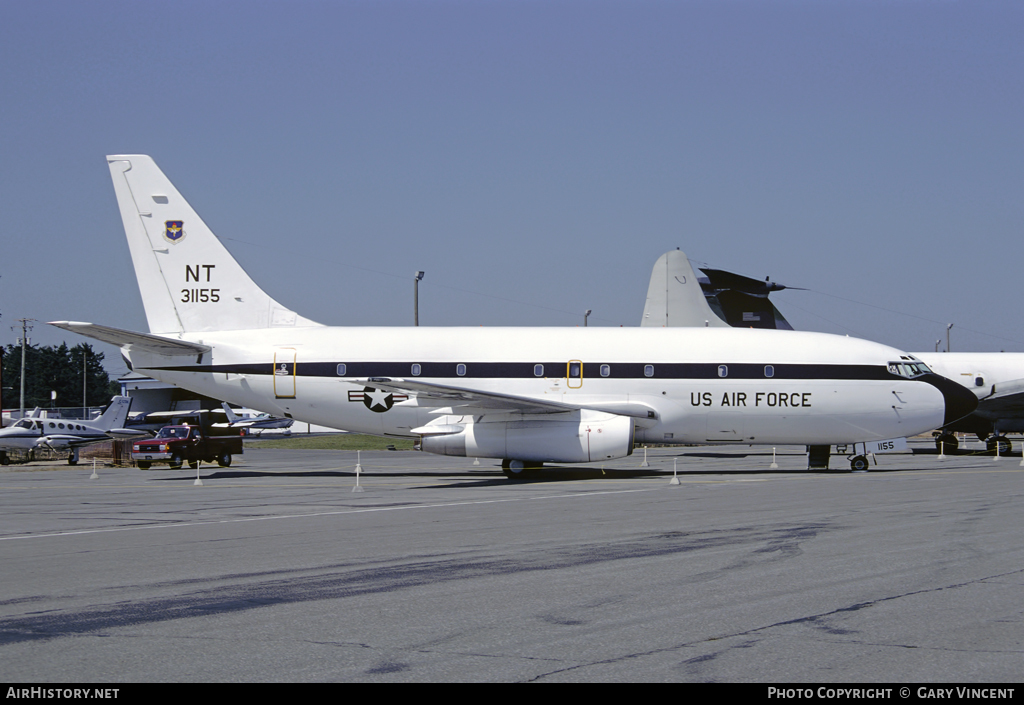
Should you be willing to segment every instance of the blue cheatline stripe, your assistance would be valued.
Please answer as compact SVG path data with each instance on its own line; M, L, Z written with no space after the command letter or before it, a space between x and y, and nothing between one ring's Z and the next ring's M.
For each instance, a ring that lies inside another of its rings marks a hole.
M727 365L726 379L748 380L752 379L793 380L825 379L832 380L900 380L905 378L890 373L885 365L735 363ZM543 363L546 378L560 378L565 376L567 361L551 362L420 362L420 377L438 379L452 378L501 379L535 379L534 366ZM583 378L601 380L600 367L605 364L611 368L607 379L722 379L719 363L655 363L652 377L645 374L645 367L652 364L627 362L607 363L584 363ZM294 370L288 365L289 374L304 377L321 377L338 378L337 371L339 363L346 366L345 378L386 377L412 378L412 362L385 362L334 361L330 362L298 362ZM217 365L200 365L153 368L167 371L269 375L274 374L274 364L264 363ZM458 375L455 368L459 364L466 364L466 375ZM774 373L770 378L765 375L766 365L771 365Z

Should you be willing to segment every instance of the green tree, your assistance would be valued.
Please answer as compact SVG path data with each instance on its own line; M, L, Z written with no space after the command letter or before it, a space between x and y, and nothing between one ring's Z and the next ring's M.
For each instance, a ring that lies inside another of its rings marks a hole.
M82 343L70 348L64 342L57 346L28 346L25 351L25 408L49 407L51 403L51 391L57 391L56 406L67 407L81 407L84 381L87 406L100 406L108 403L117 382L112 383L102 364L105 355L93 350L90 344ZM21 347L9 344L4 350L3 361L3 405L7 408L16 408L19 403L21 366Z

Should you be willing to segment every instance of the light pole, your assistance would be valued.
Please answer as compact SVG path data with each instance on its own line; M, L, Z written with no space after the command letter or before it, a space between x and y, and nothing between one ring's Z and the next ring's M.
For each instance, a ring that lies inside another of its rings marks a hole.
M584 326L587 327L588 325L587 319L592 312L593 311L589 309L585 311L584 318Z
M946 351L947 353L951 351L950 344L950 330L953 326L955 324L951 323L947 325L947 346Z
M414 325L419 326L418 309L418 287L419 281L423 279L425 272L423 271L416 271L414 277Z

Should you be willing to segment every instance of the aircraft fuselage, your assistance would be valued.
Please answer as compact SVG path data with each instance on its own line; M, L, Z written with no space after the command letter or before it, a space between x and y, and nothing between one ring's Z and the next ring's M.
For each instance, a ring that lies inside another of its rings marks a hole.
M233 403L315 424L380 435L415 436L411 429L472 416L473 408L420 406L415 397L375 391L367 379L381 377L471 388L581 406L619 404L646 405L654 413L635 420L637 441L671 443L732 442L794 444L835 444L911 436L943 424L944 393L923 379L906 379L887 372L887 362L899 359L900 351L863 340L813 333L723 329L507 328L307 328L182 334L181 339L213 346L200 362L185 356L164 357L141 351L130 353L134 369L164 381ZM487 412L488 421L553 416L491 411ZM458 350L461 358L451 359L451 350Z

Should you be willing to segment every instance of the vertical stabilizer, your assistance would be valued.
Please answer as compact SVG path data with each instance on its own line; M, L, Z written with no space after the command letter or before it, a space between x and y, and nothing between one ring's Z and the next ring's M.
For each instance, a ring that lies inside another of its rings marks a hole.
M645 327L728 327L727 323L714 313L708 304L700 284L686 255L679 250L672 250L659 257L653 268L641 325Z
M107 157L112 179L151 333L164 334L219 330L236 330L319 325L284 307L267 295L244 271L148 155L118 155Z
M125 426L132 401L131 397L119 396L115 396L99 418L93 422L97 427L104 431L112 429L119 429Z

